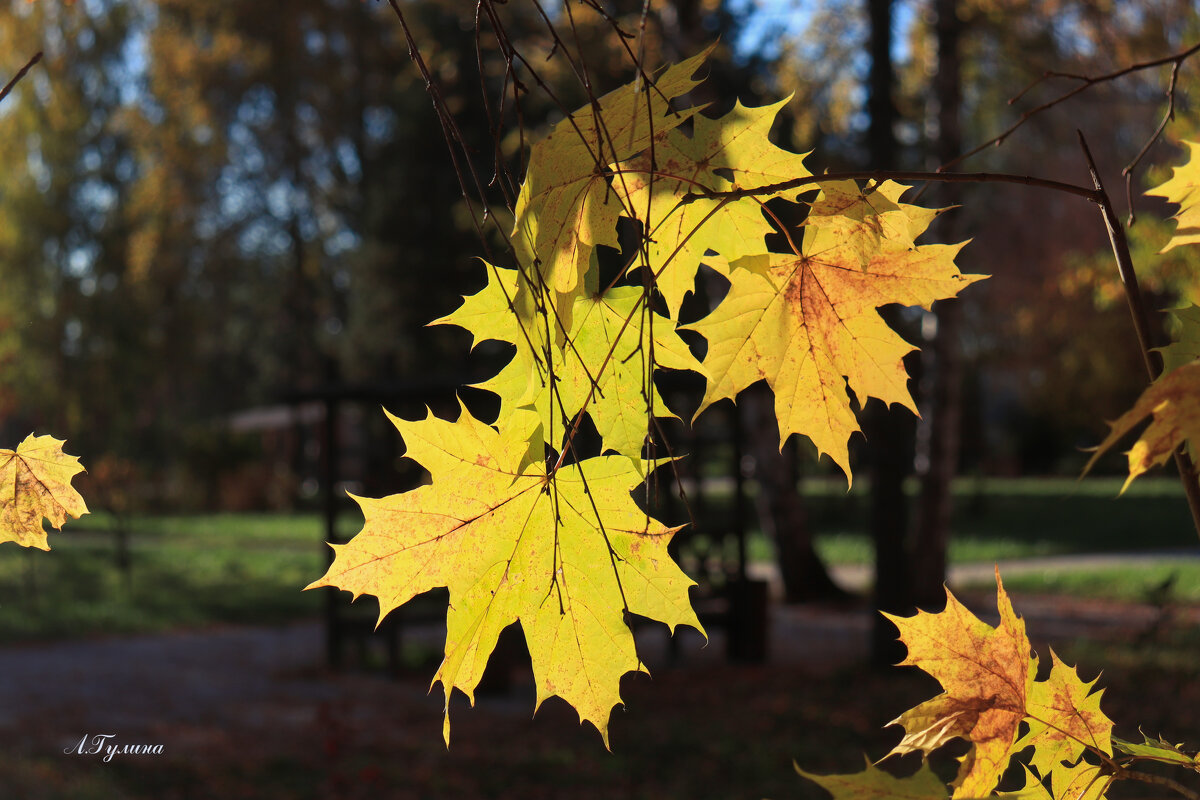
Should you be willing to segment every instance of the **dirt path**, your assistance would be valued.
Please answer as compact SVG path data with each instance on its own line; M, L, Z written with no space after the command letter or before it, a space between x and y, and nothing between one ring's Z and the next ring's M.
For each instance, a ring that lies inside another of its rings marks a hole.
M280 698L300 696L310 699L334 698L336 691L321 673L324 655L323 629L318 621L279 628L219 628L158 635L124 636L0 648L0 739L30 724L32 717L72 719L72 729L96 730L178 722L228 723L247 716L247 709ZM775 606L772 610L769 651L772 662L822 670L862 661L872 617L870 610ZM1150 628L1162 619L1163 611L1154 607L1060 597L1020 597L1017 611L1027 619L1031 636L1051 641L1086 635L1092 637L1123 636ZM651 629L639 633L639 650L651 667L672 663L719 664L724 658L724 632L715 629L707 648L699 636L684 630L678 644L678 661L673 663L665 630ZM1002 564L1004 574L1083 567L1184 557L1159 553L1032 559ZM994 567L972 565L953 569L950 581L988 580ZM847 586L861 586L869 577L866 568L839 568L837 578ZM405 634L435 649L443 632L436 625ZM987 618L993 602L983 592L976 599L980 615ZM1197 610L1186 610L1188 619L1197 619ZM1186 558L1200 557L1200 552L1188 551Z
M399 681L360 673L333 674L324 669L324 634L319 622L275 628L217 628L160 635L127 636L0 648L0 798L209 798L212 781L244 781L244 791L224 791L226 799L263 798L263 786L279 788L270 798L352 798L333 784L292 788L271 772L272 764L288 764L329 781L331 775L368 789L357 763L369 755L384 773L394 764L419 791L396 797L558 796L482 788L491 775L555 773L563 781L579 781L579 754L596 751L595 736L561 703L547 703L534 725L528 722L534 700L529 672L518 669L509 693L479 697L476 711L456 711L457 746L449 754L441 750L441 693L427 693L432 667ZM782 765L753 765L753 770L788 777L795 725L834 731L851 725L851 750L873 750L868 737L879 735L879 698L868 692L852 715L843 707L835 724L828 721L829 686L840 686L846 668L864 663L872 613L865 608L773 607L771 615L769 664L733 667L725 662L724 632L713 629L707 648L699 635L686 630L679 636L678 657L672 661L664 628L641 630L638 647L655 678L629 679L626 696L637 711L614 719L618 737L655 744L645 755L650 776L677 774L657 769L680 740L740 746L747 737L769 737ZM1158 608L1069 599L1014 596L1034 641L1055 643L1082 635L1097 638L1138 636L1163 620ZM165 744L170 756L124 762L129 781L163 780L172 792L111 790L115 769L95 758L66 754L82 737L113 733L119 743ZM595 791L578 797L635 796L610 789L623 773L607 761L587 756ZM406 638L437 652L444 629L434 625L406 631ZM963 597L984 618L994 622L994 596L982 591ZM51 772L62 791L45 793L39 788ZM696 786L718 786L715 776L691 775ZM903 706L887 683L888 714ZM1200 624L1200 608L1178 613L1190 624ZM432 790L448 774L463 785ZM854 672L855 697L866 679Z

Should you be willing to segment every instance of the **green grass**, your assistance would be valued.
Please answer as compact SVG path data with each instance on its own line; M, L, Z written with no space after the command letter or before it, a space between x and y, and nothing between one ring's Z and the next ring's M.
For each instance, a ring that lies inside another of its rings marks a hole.
M1120 479L1088 479L1083 481L1050 478L978 481L961 480L954 487L955 505L949 554L950 563L967 563L1063 554L1124 551L1187 546L1198 544L1179 481L1164 478L1139 480L1120 496ZM804 491L818 551L829 563L870 563L874 552L866 529L868 488L857 484L850 494L839 484L810 482Z
M320 593L300 591L323 573L326 555L321 519L316 515L242 514L138 518L129 522L130 568L125 572L118 567L112 515L99 513L69 523L63 533L50 533L51 551L22 550L10 545L0 546L0 641L109 633L140 632L224 622L254 624L276 623L320 614ZM361 517L343 513L338 529L345 537L361 527Z
M139 517L128 521L132 568L126 573L117 568L113 530L118 520L99 512L69 523L64 532L50 534L50 553L0 544L0 641L123 632L152 631L217 623L269 624L319 615L321 594L300 590L323 573L327 555L321 518L315 514L237 514ZM953 563L985 562L1045 555L1187 546L1196 542L1178 483L1164 479L1141 479L1119 498L1120 480L1037 479L958 483L950 558ZM874 553L865 529L867 488L861 480L849 494L841 482L811 480L805 484L806 503L818 550L829 563L870 563ZM1200 603L1200 566L1133 567L1042 576L1014 575L1005 580L1014 589L1138 600L1176 569L1175 596L1181 602ZM747 542L751 560L772 559L772 544L759 533ZM339 532L345 538L360 529L362 519L353 509L340 516Z
M1035 573L1012 573L1003 578L1006 589L1015 593L1068 595L1124 602L1200 605L1200 563L1184 562L1089 568L1085 570Z

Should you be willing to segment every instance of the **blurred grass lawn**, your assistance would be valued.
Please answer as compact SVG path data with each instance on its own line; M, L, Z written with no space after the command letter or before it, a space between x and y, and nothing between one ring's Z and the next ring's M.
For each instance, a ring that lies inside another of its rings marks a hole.
M272 624L318 615L321 608L321 593L299 591L323 573L326 555L321 518L315 514L240 514L137 517L128 522L132 566L127 573L117 567L113 516L99 512L69 523L63 533L52 533L50 553L0 545L0 641L157 630L214 623ZM1026 479L978 482L967 479L956 484L956 510L950 556L952 563L983 562L1048 555L1185 547L1197 543L1178 481L1142 478L1119 498L1120 480ZM1200 603L1200 564L1182 564L1097 568L1082 572L1013 576L1005 581L1013 590L1078 594L1139 601L1173 574L1172 599ZM848 493L842 483L810 481L804 486L811 527L820 553L830 563L869 563L873 554L865 528L867 487L860 482ZM751 559L770 560L773 548L761 534L754 535L749 545ZM338 530L347 538L359 529L362 519L354 512L341 514Z

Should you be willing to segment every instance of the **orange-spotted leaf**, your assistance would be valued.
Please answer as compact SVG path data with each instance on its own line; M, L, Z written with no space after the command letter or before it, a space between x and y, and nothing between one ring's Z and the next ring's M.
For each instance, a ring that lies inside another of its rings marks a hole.
M687 597L692 582L672 561L666 547L675 532L639 510L630 493L643 479L626 456L591 458L548 474L544 460L528 458L527 424L505 424L503 434L464 411L452 422L431 416L414 422L391 418L407 445L407 455L431 472L431 484L382 499L357 498L365 516L364 529L346 544L332 545L336 556L326 575L308 587L329 586L378 597L381 617L418 594L439 586L449 588L445 657L434 679L443 683L447 706L443 733L449 742L449 699L455 687L471 698L502 629L519 621L531 654L539 706L548 696L561 696L600 731L607 745L607 724L612 707L620 702L619 681L626 672L644 670L627 619L630 614L702 629Z
M1011 758L1036 668L1023 621L1016 616L997 573L997 600L1001 624L994 628L980 620L947 591L947 605L941 613L920 612L908 618L886 615L898 628L909 653L902 664L918 666L938 680L945 693L913 709L891 723L903 725L907 735L889 755L919 750L927 753L955 736L967 739L973 745L962 760L955 784L954 798L981 798L992 793Z
M899 202L908 187L890 180L870 187L860 187L855 181L829 181L820 183L821 193L810 205L810 212L805 222L805 226L822 228L848 244L846 254L857 259L860 266L865 269L881 248L909 249L941 211Z
M762 378L773 389L781 444L793 433L805 434L850 477L848 439L859 427L851 409L850 390L863 404L870 396L916 410L902 358L914 348L887 325L876 309L889 304L929 307L937 299L951 297L983 275L962 275L953 261L962 245L912 245L913 231L929 219L929 212L909 206L884 205L883 215L902 213L909 219L874 220L879 226L903 228L905 234L898 241L877 236L875 224L856 226L857 234L835 226L806 226L800 254L774 254L744 257L730 264L728 294L710 315L690 327L706 337L710 345L704 363L710 376L700 411L719 399L730 398ZM857 212L870 217L860 205Z
M1200 444L1200 359L1178 367L1160 377L1146 389L1131 409L1112 422L1110 434L1102 441L1085 467L1085 475L1099 457L1147 417L1153 417L1152 421L1127 453L1129 474L1122 491L1137 477L1154 466L1164 463L1181 444L1188 443L1194 454Z
M50 550L42 518L48 519L53 528L60 530L68 515L76 519L88 512L84 499L71 485L72 478L84 470L77 457L65 454L62 449L63 441L47 435L37 436L31 434L14 450L0 450L0 542L12 541L22 546Z
M1185 142L1190 151L1188 161L1184 164L1175 168L1171 179L1146 193L1150 195L1164 197L1168 202L1179 205L1179 210L1175 216L1178 228L1160 252L1166 252L1179 245L1200 243L1200 158L1197 157L1200 152L1200 142Z
M1034 749L1029 763L1042 775L1049 775L1054 767L1064 762L1075 763L1086 749L1095 749L1107 755L1112 755L1111 733L1113 724L1100 708L1101 692L1092 692L1095 681L1085 683L1078 677L1075 668L1065 665L1052 650L1052 670L1045 681L1035 681L1027 698L1026 709L1027 732L1014 747L1015 751L1031 745Z

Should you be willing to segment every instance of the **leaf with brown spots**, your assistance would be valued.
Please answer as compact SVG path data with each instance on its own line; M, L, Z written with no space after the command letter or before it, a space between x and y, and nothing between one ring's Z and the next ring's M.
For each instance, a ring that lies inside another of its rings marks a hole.
M88 512L84 499L71 485L72 478L84 470L77 457L65 454L62 449L63 441L47 435L37 436L31 434L14 450L0 450L0 542L12 541L22 546L50 550L42 518L48 519L53 527L60 530L68 515L77 519Z
M991 794L1013 755L1019 727L1026 714L1026 707L1036 668L1023 621L1015 615L997 572L997 601L1001 623L996 629L981 621L947 591L947 607L937 615L922 611L910 619L886 615L898 628L909 653L902 664L918 666L938 680L945 692L911 710L889 724L903 724L907 735L888 755L919 751L928 753L955 737L968 739L973 746L963 758L955 783L954 798L980 798Z
M518 621L523 629L534 669L538 704L554 694L566 700L607 739L607 722L613 706L621 702L618 683L625 672L645 670L636 652L628 621L631 614L702 629L687 597L692 582L672 561L666 548L676 529L666 527L637 508L630 491L643 480L627 456L594 457L549 473L542 458L529 458L529 424L530 411L509 415L502 433L462 411L456 422L430 416L417 422L391 418L407 444L407 454L430 472L433 481L412 491L380 499L356 498L365 514L365 528L348 543L332 545L336 556L326 575L308 587L331 586L379 598L380 618L418 594L443 585L450 590L445 656L434 680L442 682L447 704L444 732L449 742L448 704L455 687L471 699L502 629Z
M859 428L850 404L849 388L863 404L870 396L916 410L902 358L914 349L886 324L876 309L889 304L929 307L937 299L955 296L961 289L985 276L961 274L953 260L962 245L916 245L912 243L932 212L881 198L882 211L865 202L854 207L861 221L854 225L806 225L800 253L749 256L730 263L730 290L712 314L690 327L706 337L710 345L704 364L709 373L707 390L699 411L720 399L730 398L762 378L773 389L781 444L794 432L809 436L820 453L828 454L850 477L848 439ZM902 230L899 238L879 235L879 230ZM847 193L842 183L832 185L840 198Z
M1054 768L1065 762L1075 764L1087 748L1112 756L1111 734L1113 723L1100 708L1101 692L1091 693L1095 681L1086 684L1078 677L1075 668L1065 665L1052 650L1052 670L1047 680L1034 682L1026 703L1026 723L1029 729L1014 747L1015 751L1031 745L1034 749L1029 763L1043 776L1048 776Z

